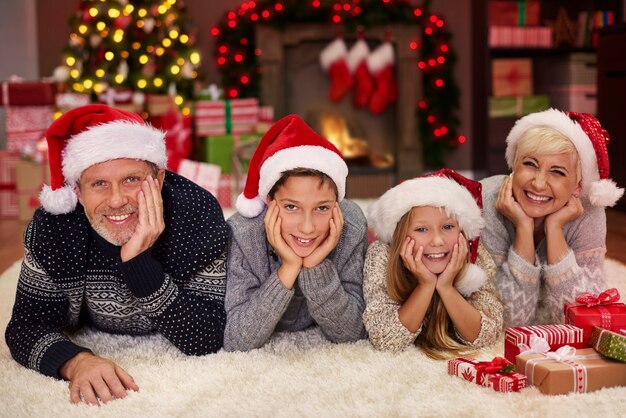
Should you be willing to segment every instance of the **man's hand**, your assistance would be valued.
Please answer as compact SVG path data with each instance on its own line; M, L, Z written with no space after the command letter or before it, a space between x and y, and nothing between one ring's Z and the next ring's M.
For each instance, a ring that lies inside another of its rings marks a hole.
M164 230L165 226L163 212L163 203L160 188L158 181L149 175L143 182L141 189L138 193L137 197L138 205L138 222L134 233L129 241L122 246L120 255L123 262L127 261L140 254L152 246Z
M332 216L328 223L330 223L329 234L325 239L311 254L304 258L303 262L303 266L307 268L311 268L316 266L325 260L326 258L338 244L341 236L344 221L342 213L338 203L335 203L332 209Z
M121 368L111 361L87 352L81 352L63 364L60 370L61 376L69 381L70 397L71 402L76 404L82 401L92 405L99 405L99 400L106 403L116 398L123 398L127 396L126 390L138 391L139 387L135 383L132 377Z

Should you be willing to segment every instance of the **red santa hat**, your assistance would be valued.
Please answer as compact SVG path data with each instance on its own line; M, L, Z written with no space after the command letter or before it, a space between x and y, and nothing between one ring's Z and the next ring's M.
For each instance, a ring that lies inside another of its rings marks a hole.
M414 207L429 206L442 208L451 216L455 218L468 241L469 247L469 264L463 277L455 282L455 286L462 295L468 296L483 286L487 280L486 273L479 267L475 265L478 254L479 237L485 223L482 214L482 187L480 183L469 179L450 169L442 169L425 176L405 181L387 191L375 202L368 209L368 222L379 240L387 244L391 243L394 232L398 223L402 217Z
M95 104L72 109L64 114L52 123L46 132L51 178L51 186L45 185L40 195L40 200L44 209L53 214L62 214L71 212L76 207L77 199L75 187L83 171L93 165L111 160L123 158L142 160L154 163L160 169L166 167L165 133L146 124L138 114L117 109L101 104Z
M335 183L338 194L338 201L344 200L345 192L345 186L348 168L339 151L333 144L316 133L297 115L289 115L276 122L268 131L261 140L250 162L246 183L242 194L237 198L236 207L238 211L242 216L250 218L258 216L263 210L266 203L266 199L269 192L285 171L297 168L305 168L317 170L329 176Z
M571 140L578 153L582 169L582 192L589 197L591 204L598 207L614 206L624 193L624 188L619 188L613 180L609 179L609 162L607 146L610 140L608 132L602 128L599 121L592 114L572 112L564 112L554 109L530 114L518 120L507 137L506 159L509 167L513 168L520 137L528 130L536 127L547 126L560 132Z

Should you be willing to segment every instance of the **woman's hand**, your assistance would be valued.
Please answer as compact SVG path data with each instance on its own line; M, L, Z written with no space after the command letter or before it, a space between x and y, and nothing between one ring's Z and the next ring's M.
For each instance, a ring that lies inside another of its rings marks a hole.
M551 231L558 230L562 230L565 225L581 216L584 212L582 203L579 197L575 195L571 195L567 202L562 208L546 217L544 228L547 237Z
M532 231L534 224L533 219L526 214L513 195L512 188L512 179L513 173L505 178L500 188L498 196L495 205L496 209L513 223L517 229L523 226L528 227Z

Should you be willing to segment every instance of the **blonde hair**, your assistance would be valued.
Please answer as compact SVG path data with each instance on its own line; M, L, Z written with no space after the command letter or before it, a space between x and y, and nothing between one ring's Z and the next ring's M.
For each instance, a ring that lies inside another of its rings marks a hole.
M542 125L527 130L520 136L515 154L513 168L524 158L531 155L542 154L551 154L570 153L574 155L576 159L576 169L577 181L582 181L582 167L580 157L576 148L572 141L565 135L559 131L549 126Z
M428 356L435 359L446 359L458 357L462 354L467 354L469 348L451 337L452 329L452 323L443 303L436 292L432 298L422 325L422 331L414 343L421 347ZM405 266L400 255L403 242L407 234L410 223L411 209L401 217L397 224L390 245L390 255L387 274L387 286L389 297L401 305L405 302L417 285L417 281L413 275Z

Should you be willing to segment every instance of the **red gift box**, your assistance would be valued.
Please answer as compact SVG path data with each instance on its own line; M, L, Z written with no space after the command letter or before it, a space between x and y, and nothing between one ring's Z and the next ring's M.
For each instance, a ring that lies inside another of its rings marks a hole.
M489 47L517 47L521 48L525 47L548 48L552 47L552 28L540 26L534 27L500 26L493 26L489 28Z
M505 358L512 362L516 362L516 356L520 354L520 344L529 345L531 335L544 338L549 345L550 350L555 350L565 345L571 346L575 348L583 348L588 345L583 341L583 330L577 326L571 325L556 324L554 325L543 325L520 327L510 327L505 329Z
M528 96L532 95L533 90L532 86L533 82L532 75L532 60L525 58L519 58L515 59L496 59L492 60L492 94L497 97L506 96Z
M53 105L55 102L55 97L57 90L56 83L44 82L25 82L19 81L17 82L3 82L1 87L0 102L0 106L40 106Z
M589 293L584 293L576 298L576 303L569 303L564 306L565 323L574 325L583 329L583 342L588 345L593 327L596 326L619 333L621 329L626 328L626 305L623 303L616 303L619 299L619 292L614 287L598 295L594 295Z
M535 26L539 25L540 17L540 4L539 0L514 1L498 1L490 0L488 5L489 21L489 26Z
M51 106L26 106L16 107L10 106L6 110L7 151L20 154L30 154L36 147L37 142L44 138L46 129L48 128L52 121L53 110Z
M211 193L216 197L218 194L221 170L219 166L212 164L184 159L183 158L178 167L178 174L187 178Z
M220 177L217 195L216 197L219 203L222 208L231 208L233 205L233 193L232 180L233 182L232 174L222 174Z
M259 104L257 98L250 98L248 99L235 99L227 101L219 100L220 101L200 100L196 102L194 111L195 115L196 134L199 136L212 135L235 134L254 133L259 119Z
M183 115L177 111L173 111L159 116L150 115L148 119L152 126L166 132L166 151L168 159L168 169L175 172L178 171L179 164L184 159L189 158L192 150L192 117Z
M18 202L16 188L16 165L19 158L15 155L9 153L5 151L0 151L0 218L16 218L18 215Z
M488 387L498 392L511 392L518 391L526 387L527 377L523 374L510 371L504 372L506 370L511 370L514 368L513 364L502 358L496 358L490 362L481 362L476 360L465 358L458 358L448 361L448 373L462 378L468 381L473 382L484 387Z

